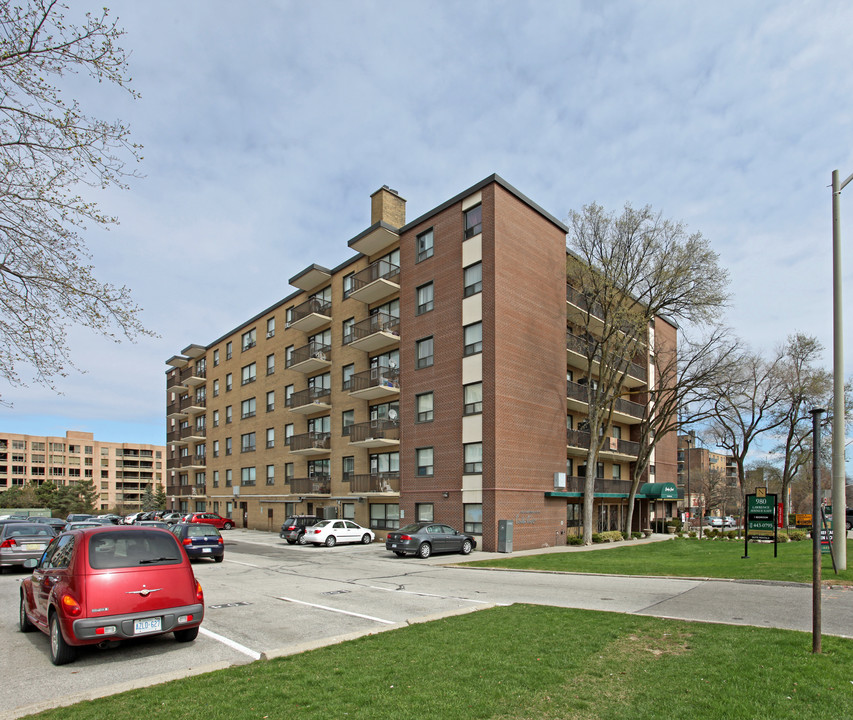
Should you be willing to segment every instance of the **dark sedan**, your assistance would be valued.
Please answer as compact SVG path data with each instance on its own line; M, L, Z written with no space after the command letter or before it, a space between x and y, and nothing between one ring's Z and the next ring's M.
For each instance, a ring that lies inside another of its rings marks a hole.
M190 559L201 558L211 558L216 562L222 562L224 558L224 542L217 528L211 525L199 523L178 523L173 525L169 529L178 539Z
M386 538L386 549L393 552L399 557L409 554L416 555L422 558L428 558L432 553L455 552L467 555L476 547L476 540L471 536L460 532L445 524L424 522L411 524L389 533Z

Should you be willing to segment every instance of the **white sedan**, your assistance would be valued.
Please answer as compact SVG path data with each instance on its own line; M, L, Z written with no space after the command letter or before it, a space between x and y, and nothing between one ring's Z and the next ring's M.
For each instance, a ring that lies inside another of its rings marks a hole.
M375 535L370 529L364 528L349 520L323 520L306 529L304 536L305 542L317 545L323 544L331 548L338 543L357 542L368 544L374 540Z

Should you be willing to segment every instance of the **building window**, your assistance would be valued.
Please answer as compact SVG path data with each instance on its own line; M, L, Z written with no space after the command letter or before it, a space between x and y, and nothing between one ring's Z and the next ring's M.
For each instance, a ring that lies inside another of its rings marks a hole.
M242 334L241 339L241 343L242 351L244 352L249 349L255 347L256 343L256 330L254 328Z
M289 445L293 436L294 432L294 425L291 423L285 425L284 430L285 435L284 436L284 441L285 445Z
M275 337L275 317L267 319L267 329L266 336L268 339Z
M225 379L225 388L226 392L228 392L232 390L232 373L227 373Z
M416 476L433 476L433 447L428 447L426 448L420 448L416 449Z
M612 469L612 478L617 480L621 479L621 466L617 464L613 464Z
M275 391L268 391L266 395L266 411L270 412L274 411L275 407Z
M479 234L482 232L482 205L479 205L464 212L465 226L465 238L467 239Z
M241 419L245 419L253 417L256 415L256 400L254 397L242 401L241 406Z
M256 381L256 363L252 363L241 368L241 385L245 385Z
M274 428L268 428L266 431L266 449L275 448L275 432Z
M285 348L285 367L290 367L292 364L292 356L295 349L295 345L291 345Z
M219 457L219 441L214 439L212 447L213 457L215 458Z
M213 427L218 427L219 425L219 410L214 410L213 413Z
M233 345L231 341L230 341L226 343L226 360L230 360L232 357L232 345Z
M482 381L464 386L464 415L482 414L482 404L483 392Z
M294 385L286 385L285 388L285 407L290 407L291 403L292 396L294 392Z
M231 487L233 482L233 473L231 469L226 469L225 474L225 487Z
M416 262L420 262L433 256L433 230L431 229L417 236L416 241L416 254L417 252Z
M275 358L274 354L269 354L266 359L267 360L266 365L266 374L271 375L275 373Z
M213 352L213 364L214 366L218 366L220 361L220 353L219 349L215 349Z
M482 504L464 504L464 532L478 535L482 535Z
M431 282L416 289L416 315L420 315L433 310L433 283Z
M225 455L229 457L232 453L232 439L231 437L227 437L226 439L225 437Z
M293 312L294 308L293 306L286 309L286 328L290 327L293 321Z
M226 406L225 411L225 424L230 424L232 421L232 406L228 405L230 406Z
M478 474L482 473L482 443L472 443L464 445L464 474Z
M415 512L416 510L416 522L434 522L434 508L433 503L416 503Z
M342 390L347 391L351 389L351 385L352 377L354 373L354 364L350 364L342 367Z
M479 262L464 269L464 296L467 297L482 292L482 263Z
M433 365L433 338L430 337L416 342L416 369L419 369Z
M343 299L347 299L352 291L353 287L352 286L353 277L355 273L353 272L344 276L342 281Z
M349 436L349 429L354 423L354 410L350 409L342 412L342 436L346 437Z
M342 477L343 481L349 481L354 473L354 456L346 456L342 458Z
M286 463L284 466L284 482L286 483L293 479L294 475L294 463Z
M243 434L241 436L241 453L254 452L256 448L255 437L255 432Z
M245 467L241 469L241 485L248 486L254 486L256 483L256 467Z
M275 465L266 465L266 485L270 486L275 484Z
M371 529L389 530L399 529L399 504L391 504L375 503L370 505L370 525Z
M464 355L467 356L482 352L482 322L478 322L464 327Z
M432 392L416 395L416 422L420 423L431 422L433 421L433 412L434 396Z
M214 470L212 474L212 482L213 488L218 488L219 486L219 479L220 473L218 470Z
M354 316L342 321L342 343L346 345L352 342L354 338L352 337L353 329L355 322Z

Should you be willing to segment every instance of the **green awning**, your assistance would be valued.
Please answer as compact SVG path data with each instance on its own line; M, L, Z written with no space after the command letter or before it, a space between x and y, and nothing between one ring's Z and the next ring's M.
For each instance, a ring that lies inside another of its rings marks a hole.
M677 499L678 495L677 488L674 483L645 483L639 488L638 497L658 499Z

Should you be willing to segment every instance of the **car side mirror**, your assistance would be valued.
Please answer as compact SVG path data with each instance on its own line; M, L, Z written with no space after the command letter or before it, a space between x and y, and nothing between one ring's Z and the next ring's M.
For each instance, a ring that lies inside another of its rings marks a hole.
M33 569L37 567L39 563L39 560L35 558L29 558L23 561L23 567L29 569Z

